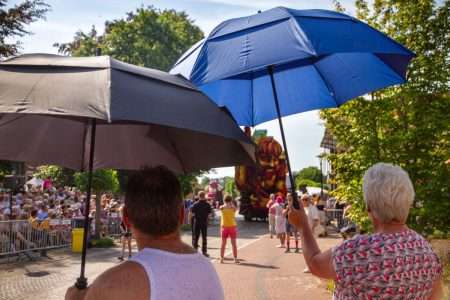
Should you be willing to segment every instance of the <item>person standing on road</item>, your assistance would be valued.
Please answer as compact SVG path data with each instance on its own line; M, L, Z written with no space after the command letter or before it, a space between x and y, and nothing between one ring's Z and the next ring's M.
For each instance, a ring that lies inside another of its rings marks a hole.
M207 250L207 231L208 221L209 217L212 212L212 209L205 196L205 192L201 191L199 194L199 200L193 205L191 210L194 221L194 248L198 250L198 242L201 233L202 239L202 252L204 256L209 257Z
M128 218L123 212L123 205L120 209L120 213L122 218L120 226L121 234L122 249L121 256L118 257L119 260L123 261L124 259L125 248L127 244L128 246L128 256L129 260L131 258L132 250L131 244L132 240L132 237L131 226L129 222Z
M195 248L195 227L194 225L195 221L194 217L192 213L192 208L194 204L198 202L199 199L197 195L193 198L193 202L191 204L189 208L188 215L188 221L191 227L191 243L193 248Z
M319 218L319 214L317 209L312 203L311 198L308 194L304 194L301 198L305 213L306 213L307 218L309 227L314 237L317 237L316 230L318 228L320 220ZM305 273L310 273L310 270L308 266L302 271Z
M414 202L415 194L413 185L407 173L400 167L384 163L377 163L368 169L363 178L363 196L367 212L374 228L374 233L365 235L358 235L324 252L321 251L308 223L309 218L302 207L296 209L291 205L289 215L289 221L301 230L301 234L304 259L314 275L322 278L334 280L334 300L352 299L443 299L442 280L443 269L438 257L427 240L406 225L410 209Z
M275 231L275 210L274 206L276 202L275 200L275 196L274 194L270 194L270 198L268 202L267 203L266 207L268 210L268 216L269 228L270 238L272 239L274 234L276 234Z
M278 248L284 248L285 240L286 222L286 218L283 214L283 199L281 196L277 196L276 200L276 204L274 205L275 211L275 229L277 236L278 237L280 241L280 246L279 244Z
M318 210L315 205L313 205L311 201L311 197L307 194L304 194L301 198L305 211L306 215L307 215L308 223L314 236L317 236L316 232L318 227L320 223L319 213Z
M106 271L97 278L87 290L79 290L75 287L70 288L66 294L65 300L122 300L126 299L141 300L157 299L172 300L184 299L191 300L224 300L224 295L219 278L211 262L181 240L180 228L184 220L184 209L181 194L181 187L176 175L163 166L151 168L145 168L133 174L130 178L127 185L124 211L124 215L128 217L133 235L136 240L139 251L133 258Z
M283 213L286 218L286 248L285 253L289 253L290 251L290 240L291 234L294 236L296 249L295 250L296 253L300 252L299 251L299 234L298 230L294 225L290 224L288 218L289 208L292 204L293 202L293 198L290 192L287 195L287 203L286 203L284 208Z
M220 207L221 213L221 238L222 238L220 254L220 263L223 263L224 259L225 248L226 246L227 238L230 237L232 246L232 250L235 263L239 263L237 256L237 246L236 242L237 236L237 226L235 214L236 214L236 208L230 195L226 195L224 199L224 205Z

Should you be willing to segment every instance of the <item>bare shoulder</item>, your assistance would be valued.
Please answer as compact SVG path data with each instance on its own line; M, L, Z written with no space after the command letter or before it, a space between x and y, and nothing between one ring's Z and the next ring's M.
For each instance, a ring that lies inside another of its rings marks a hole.
M128 261L110 269L101 274L93 283L89 288L85 298L87 300L101 300L106 299L110 300L121 299L119 300L127 299L146 300L150 299L150 291L149 280L143 267L137 263Z

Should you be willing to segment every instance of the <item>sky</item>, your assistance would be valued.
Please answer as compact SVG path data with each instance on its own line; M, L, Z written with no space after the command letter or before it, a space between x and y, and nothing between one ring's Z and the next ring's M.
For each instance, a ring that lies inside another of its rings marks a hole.
M124 17L126 13L142 6L152 5L157 8L164 9L174 9L186 12L195 23L207 34L222 21L231 18L244 16L256 13L260 10L264 10L279 6L301 9L319 8L324 9L333 9L333 0L305 0L301 1L275 0L159 0L152 1L132 0L45 0L51 7L51 11L47 14L46 19L31 24L27 29L34 34L19 39L22 43L21 53L57 53L57 49L53 47L54 43L68 42L72 40L75 33L80 30L88 32L94 24L100 34L104 31L104 22ZM321 152L320 144L324 130L323 123L318 116L318 110L299 114L283 118L289 154L291 159L292 170L298 170L310 166L319 166L319 161L317 157ZM277 121L272 121L258 125L255 129L268 129L268 135L273 136L281 143L281 137ZM234 168L219 168L210 177L234 176ZM354 15L354 0L341 0L348 14ZM22 1L14 0L8 2L9 6Z

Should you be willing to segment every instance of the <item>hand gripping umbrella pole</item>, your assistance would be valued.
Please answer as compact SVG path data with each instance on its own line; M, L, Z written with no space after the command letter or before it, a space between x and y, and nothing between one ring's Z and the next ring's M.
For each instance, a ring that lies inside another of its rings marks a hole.
M81 262L80 277L76 280L75 286L79 289L87 289L87 279L85 276L85 267L86 259L87 243L87 239L89 232L89 219L91 196L92 178L93 168L94 152L95 148L96 128L96 120L91 118L90 145L88 177L86 201L84 211L84 229Z

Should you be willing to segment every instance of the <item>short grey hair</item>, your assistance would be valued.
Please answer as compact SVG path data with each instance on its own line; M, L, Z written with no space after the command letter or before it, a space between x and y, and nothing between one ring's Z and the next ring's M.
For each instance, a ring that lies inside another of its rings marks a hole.
M402 169L401 167L386 163L377 163L367 170L363 178L363 190L365 203L377 219L384 223L388 223L393 221L402 222L406 222L407 218L415 196L414 188L407 172Z

